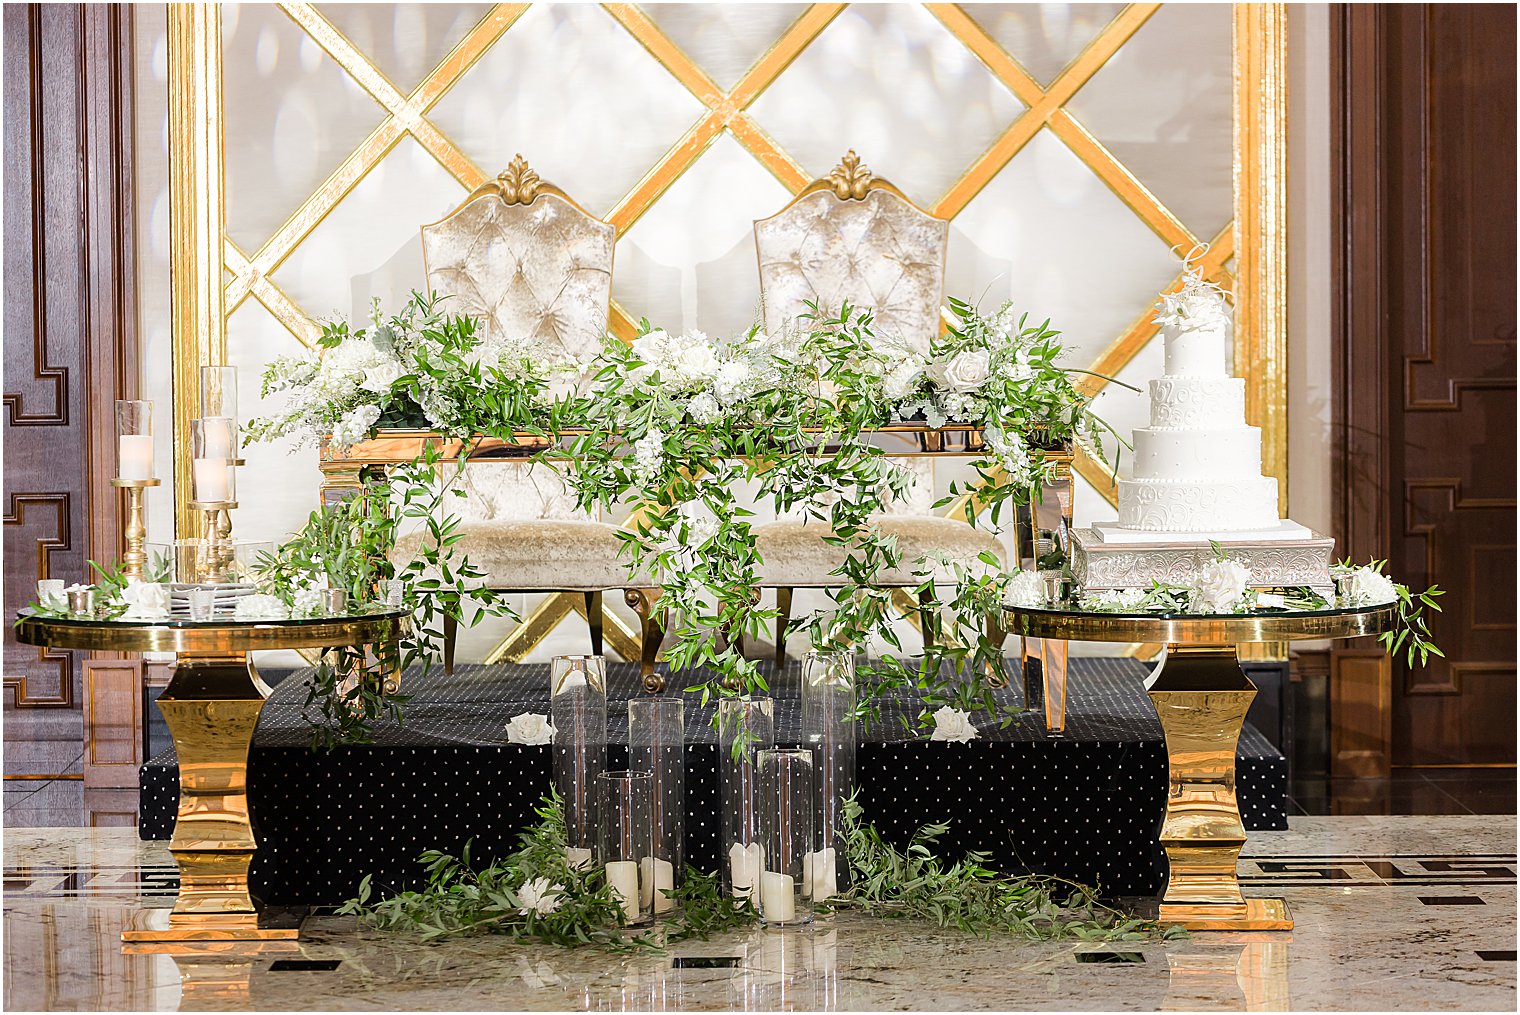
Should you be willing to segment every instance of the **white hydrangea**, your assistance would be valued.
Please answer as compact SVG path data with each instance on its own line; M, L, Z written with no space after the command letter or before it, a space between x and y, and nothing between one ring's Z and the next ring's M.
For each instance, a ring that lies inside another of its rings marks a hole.
M717 399L710 393L704 391L697 394L691 399L688 408L693 418L698 422L704 424L711 423L720 417L722 411Z
M1361 607L1377 605L1393 602L1398 599L1397 587L1393 581L1376 569L1369 566L1355 568L1341 582L1344 593L1345 607Z
M1005 601L1009 606L1028 608L1042 608L1048 605L1043 582L1036 571L1015 571L1009 578L1006 587Z
M332 428L332 442L340 448L345 448L363 439L380 416L379 406L367 403L358 406L344 415Z

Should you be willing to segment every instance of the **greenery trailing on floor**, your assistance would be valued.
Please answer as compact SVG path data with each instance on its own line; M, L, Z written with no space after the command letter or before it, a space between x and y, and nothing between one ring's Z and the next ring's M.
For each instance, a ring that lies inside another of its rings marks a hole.
M1173 937L1186 933L1177 928L1135 918L1098 901L1098 889L1052 876L1007 875L988 868L986 854L971 852L959 861L949 862L936 855L936 847L950 827L948 821L921 827L903 850L886 842L874 825L863 821L863 808L853 796L845 801L840 835L850 871L851 887L823 905L836 910L849 909L881 917L918 920L984 937L1007 933L1035 940L1073 937L1082 939L1131 940L1156 936Z
M600 868L574 869L566 862L565 824L561 800L551 794L536 809L538 822L521 833L517 851L477 869L472 864L468 844L458 857L431 849L421 856L428 877L425 887L372 902L376 891L369 875L361 881L357 896L339 910L382 930L415 934L423 940L488 933L568 947L591 945L615 951L652 950L669 944L757 926L759 916L751 902L723 896L718 877L687 866L685 884L673 893L678 905L646 931L629 932L624 912ZM974 853L952 863L934 855L949 823L924 826L903 851L887 844L875 826L862 821L862 806L853 798L846 800L842 842L850 866L852 885L821 909L854 910L874 916L919 920L985 937L1006 933L1034 940L1061 938L1124 940L1177 935L1181 931L1131 917L1099 902L1095 888L1053 877L1003 875L987 867L985 855Z
M519 834L519 849L478 869L472 865L469 843L457 857L433 849L419 858L427 871L426 886L371 903L375 890L370 875L361 880L357 895L339 910L382 930L412 933L424 940L488 933L567 947L592 945L615 951L658 949L663 942L696 939L754 924L758 916L748 901L739 904L721 895L717 878L687 867L685 884L673 893L679 911L648 930L631 934L626 928L624 910L600 868L575 869L567 863L563 805L553 793L536 808L537 822Z

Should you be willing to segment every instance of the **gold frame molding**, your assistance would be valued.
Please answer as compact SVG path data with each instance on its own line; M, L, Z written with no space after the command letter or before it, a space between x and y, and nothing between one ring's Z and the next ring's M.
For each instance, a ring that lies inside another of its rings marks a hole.
M318 328L269 276L405 135L413 138L471 193L491 179L427 117L430 110L521 17L528 4L496 4L410 93L404 94L342 32L309 3L282 3L283 12L387 111L385 119L255 252L246 253L222 235L221 33L215 4L169 4L171 199L176 225L171 271L175 293L174 346L176 448L185 448L198 394L197 368L225 358L225 317L251 295L301 342L310 346ZM1286 504L1286 4L1234 4L1235 219L1211 239L1205 276L1237 292L1236 364L1248 378L1248 417L1263 428L1264 471L1278 478L1281 501ZM1166 244L1187 250L1200 239L1077 119L1067 104L1152 17L1161 4L1128 4L1045 88L959 4L929 3L924 7L1027 107L927 210L951 220L1043 129L1055 135ZM608 3L605 11L704 106L696 121L604 217L622 236L725 131L795 195L812 183L812 176L749 115L748 108L845 9L844 3L812 3L730 90L721 87L637 5ZM1098 357L1091 369L1110 374L1124 367L1156 332L1145 310ZM1115 500L1112 472L1086 454L1078 454L1074 469L1111 503ZM176 518L182 531L190 530L188 458L176 450ZM636 317L613 301L609 311L609 330L625 340L633 337ZM548 614L570 611L550 608L533 611L534 630L544 630ZM1104 382L1088 378L1088 389L1096 394Z

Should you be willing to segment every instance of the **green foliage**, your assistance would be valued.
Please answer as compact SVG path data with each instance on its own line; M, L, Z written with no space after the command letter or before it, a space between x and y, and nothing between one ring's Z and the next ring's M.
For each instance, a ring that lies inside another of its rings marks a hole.
M936 856L935 848L950 826L946 823L929 824L918 830L904 850L888 844L874 826L862 820L862 807L853 797L845 802L840 839L850 867L851 887L825 904L826 908L855 910L875 916L918 920L984 937L1007 933L1033 940L1073 937L1088 940L1138 939L1164 932L1156 923L1132 918L1099 902L1096 889L1053 877L1004 875L986 866L986 855L973 852L953 863Z
M426 887L370 903L375 891L369 875L361 881L357 897L347 902L338 912L355 915L379 929L412 933L426 940L463 935L487 933L569 947L591 945L614 951L655 949L663 942L705 938L716 933L752 925L758 917L751 903L722 897L717 878L687 867L685 884L672 893L678 908L660 924L661 932L626 933L624 909L606 881L602 868L576 869L567 865L563 802L551 794L535 810L539 821L519 834L519 849L482 867L473 867L468 843L459 858L431 849L420 857L428 875ZM546 895L549 902L533 905Z

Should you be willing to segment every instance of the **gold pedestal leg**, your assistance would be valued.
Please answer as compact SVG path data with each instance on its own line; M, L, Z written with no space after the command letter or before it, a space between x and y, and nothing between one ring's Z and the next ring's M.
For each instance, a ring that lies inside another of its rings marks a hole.
M1158 919L1194 930L1285 930L1293 928L1286 904L1282 899L1246 899L1241 896L1236 867L1245 836L1236 794L1235 752L1245 716L1256 691L1239 666L1232 646L1172 647L1166 663L1149 694L1163 728L1169 757L1169 781L1165 817L1159 838L1171 867Z
M158 703L174 738L180 773L180 795L177 822L170 847L180 870L181 888L166 926L135 926L122 932L124 942L273 940L298 938L300 926L274 926L262 921L248 890L248 872L257 844L251 821L247 793L248 754L259 715L270 692L243 653L221 658L182 658Z

